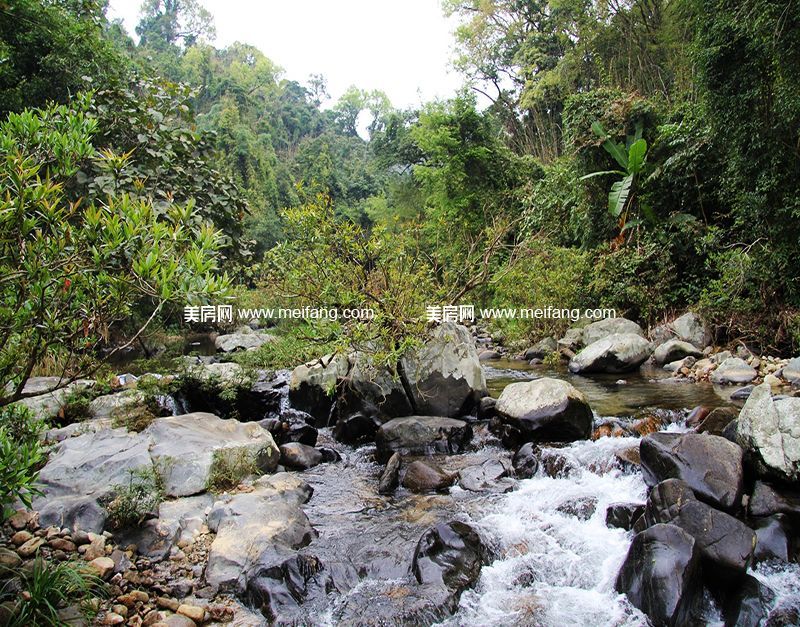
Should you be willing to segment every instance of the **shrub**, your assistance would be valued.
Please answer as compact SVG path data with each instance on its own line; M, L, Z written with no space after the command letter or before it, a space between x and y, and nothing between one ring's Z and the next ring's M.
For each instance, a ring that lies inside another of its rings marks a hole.
M500 271L493 280L495 288L494 301L495 307L528 308L547 308L570 309L586 307L587 280L591 273L591 257L589 253L575 249L553 246L545 240L539 239L530 241L520 249L518 255L505 270ZM560 336L571 324L570 318L558 319L553 318L519 319L496 319L493 324L502 330L508 340L532 340L550 335Z
M3 569L6 581L0 589L0 603L8 603L13 609L8 623L8 627L26 627L34 625L62 625L66 623L59 615L59 611L70 606L77 606L85 618L90 621L96 613L94 600L107 594L106 584L98 577L87 571L86 564L73 561L57 562L48 562L38 555L31 566L19 570Z
M44 423L33 418L29 410L22 406L12 406L0 409L0 522L8 515L13 513L10 506L18 499L30 509L32 497L41 493L36 486L39 471L46 459L45 450L38 439L44 427Z
M138 526L149 517L156 513L164 495L163 481L159 470L155 467L131 471L129 480L127 484L113 486L114 499L106 506L108 514L108 521L112 528L119 529Z
M248 476L259 474L259 470L257 465L256 454L250 449L243 447L229 447L214 451L211 470L207 483L207 490L217 493L235 488Z

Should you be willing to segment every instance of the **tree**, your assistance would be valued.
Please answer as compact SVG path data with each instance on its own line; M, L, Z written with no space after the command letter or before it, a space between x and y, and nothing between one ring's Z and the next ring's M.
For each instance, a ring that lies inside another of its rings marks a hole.
M80 198L69 201L64 191L72 185L81 165L92 160L112 177L121 159L109 152L97 153L91 143L98 123L88 115L88 98L80 98L71 110L63 106L12 114L0 127L0 187L6 190L0 205L0 407L25 397L24 384L45 357L62 369L57 389L94 369L94 351L109 337L110 328L130 318L136 306L151 313L144 325L133 335L132 342L169 302L181 305L224 296L230 281L216 274L220 234L208 224L197 219L192 201L182 205L169 202L158 205L120 192L90 201Z
M181 44L186 49L198 42L203 41L213 40L215 36L215 29L212 15L196 0L146 0L142 6L140 21L136 28L137 33L141 39L141 46L157 48L164 48Z
M103 13L105 2L90 0L78 2L25 0L15 0L11 2L0 2L0 108L0 114L10 111L18 112L27 107L44 106L50 101L65 103L70 94L94 85L112 86L122 80L130 66L130 62L105 36L109 26Z

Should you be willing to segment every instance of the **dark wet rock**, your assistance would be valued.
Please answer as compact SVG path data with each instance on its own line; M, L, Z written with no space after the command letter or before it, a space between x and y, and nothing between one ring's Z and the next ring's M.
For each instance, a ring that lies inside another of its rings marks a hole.
M738 409L731 407L718 407L711 411L696 428L697 433L705 433L722 437L724 431L728 424L738 416Z
M764 624L769 615L776 597L774 591L751 575L745 575L742 581L738 583L734 589L727 591L723 604L722 611L726 626L747 627L758 627Z
M676 525L691 535L695 540L703 558L708 562L709 572L731 581L745 573L751 561L756 541L755 533L739 520L698 500L687 483L676 479L669 479L653 487L648 498L645 514L646 521L649 526L661 523Z
M546 476L553 478L565 478L569 476L578 469L574 462L557 449L551 448L543 448L539 450L539 459L540 467Z
M399 474L402 462L402 456L398 453L394 453L388 461L380 478L378 489L379 494L390 494L396 489L399 484Z
M496 491L505 491L509 484L506 482L501 482L502 479L508 476L508 468L499 460L490 459L477 466L471 466L461 470L458 474L458 482L460 487L466 490L475 492Z
M538 449L534 444L529 442L521 446L513 456L512 463L516 478L525 479L533 477L539 468Z
M757 539L754 554L755 561L762 561L777 559L785 562L794 561L796 554L796 529L790 517L784 514L776 514L768 517L751 519L751 524L756 534Z
M346 378L341 381L336 402L337 423L356 415L370 420L376 425L369 433L369 422L363 421L365 432L374 437L374 432L381 423L395 417L410 415L414 413L413 407L401 378L401 373L391 372L386 368L375 364L371 355L365 352L357 352L350 356L351 366ZM362 422L360 417L347 431L351 431ZM343 437L352 437L343 431ZM360 437L357 430L354 437Z
M39 509L39 524L44 528L53 526L62 529L67 528L74 531L80 530L97 534L102 533L106 520L106 512L96 499L88 496L64 496L45 500Z
M583 520L587 520L592 517L596 510L598 500L595 497L587 496L570 500L558 506L555 510L560 513Z
M730 396L731 400L747 400L750 396L755 388L756 387L752 385L749 385L739 388L732 392Z
M505 428L501 436L507 446L516 443L535 441L565 442L588 438L591 434L592 420L592 412L583 394L566 381L545 377L534 381L513 383L505 387L498 400L496 410Z
M342 455L335 449L330 447L326 447L317 447L317 449L321 455L323 463L336 463L342 460Z
M333 435L336 440L343 443L354 445L361 444L375 440L375 435L381 424L376 413L365 414L361 412L356 412L339 418L334 427L333 431Z
M646 614L655 625L679 626L688 624L702 597L701 563L699 550L693 537L675 525L659 524L648 528L635 536L615 583L616 591L626 594L630 602Z
M455 612L458 607L458 595L441 585L434 584L422 585L413 585L403 581L360 586L349 594L332 609L332 623L338 625L357 625L361 627L425 627L439 623Z
M411 492L420 493L432 492L444 490L450 487L454 481L454 476L447 473L441 469L438 465L428 462L417 460L408 465L405 470L402 481L402 485Z
M687 416L685 421L687 426L693 428L698 426L709 414L712 410L712 408L705 406L697 406Z
M740 358L730 357L722 362L717 369L712 372L710 379L712 383L727 385L748 383L757 377L758 372L746 362Z
M558 343L556 339L552 337L548 337L541 340L526 350L523 354L523 358L525 361L529 361L533 359L543 359L550 354L558 350Z
M295 368L291 374L289 386L289 401L293 407L309 414L314 417L317 426L327 426L334 400L334 394L339 378L346 376L349 369L349 362L346 356L339 354L335 355L327 355L319 359L308 362Z
M773 610L770 614L768 619L764 625L764 627L797 627L800 623L800 608L794 607L780 607Z
M391 420L380 427L376 435L376 458L383 463L395 452L399 452L403 455L428 455L436 453L452 454L462 452L470 442L473 434L471 426L463 421L441 416L410 416Z
M635 370L651 356L653 348L649 341L640 335L627 333L610 335L587 346L571 359L569 363L569 370L574 373L622 373L631 372Z
M306 417L313 420L309 415L299 411L289 409L282 413L279 418L266 419L258 422L260 425L269 431L275 441L279 446L286 443L293 442L298 442L310 446L315 446L318 438L318 430L307 421Z
M692 357L698 359L703 357L702 351L690 343L676 339L670 339L657 347L653 353L653 358L656 363L661 365L685 359L687 357Z
M477 411L477 418L483 420L487 420L496 416L496 409L497 399L487 396L480 399Z
M747 452L748 457L759 474L789 482L800 480L800 430L797 426L800 422L800 398L791 397L779 399L773 399L769 384L763 384L756 387L739 414L736 425L736 440Z
M346 593L358 583L358 574L353 566L344 562L324 564L317 556L302 553L291 557L278 564L273 563L270 559L264 565L259 564L253 567L248 577L245 600L259 611L272 624L305 624L305 617L300 606L317 598L323 598L331 592Z
M298 442L291 442L280 446L280 463L288 469L299 470L306 470L321 463L323 461L321 452L314 448Z
M587 325L583 329L582 341L584 346L588 346L611 335L618 334L631 334L643 337L645 336L643 329L636 323L630 320L623 318L607 318Z
M696 314L692 312L687 313L672 321L669 326L675 333L679 339L690 343L700 349L704 348L710 344L712 339L712 334L707 324Z
M446 322L433 327L429 332L429 337L421 348L400 358L400 370L404 387L410 398L414 413L425 415L455 417L471 413L481 398L487 394L486 382L470 332L462 325Z
M615 453L615 459L616 461L624 471L632 471L636 470L640 467L641 463L639 448L639 446L633 446L620 450Z
M641 465L644 481L651 487L667 479L674 478L686 482L699 499L728 511L736 510L741 503L743 484L743 455L740 447L721 437L694 433L681 434L660 432L651 434L642 439L640 446Z
M606 525L609 527L620 528L628 531L632 529L634 524L643 514L645 510L645 504L639 503L611 503L606 510Z
M287 473L263 477L254 483L252 492L224 495L213 506L208 516L208 528L216 534L210 548L204 578L208 585L222 590L245 591L248 575L254 567L260 569L281 564L299 549L308 545L316 534L301 507L311 497L312 489L297 477Z
M502 357L501 353L495 350L484 350L479 353L478 356L479 361L486 361L499 359Z
M795 516L800 520L800 491L789 487L775 485L762 481L756 481L748 506L750 515L756 517L762 517L780 513Z
M414 553L412 565L412 572L417 581L421 584L441 585L457 593L475 584L478 579L482 565L487 561L487 551L479 535L471 526L459 521L438 524L426 531L420 539Z

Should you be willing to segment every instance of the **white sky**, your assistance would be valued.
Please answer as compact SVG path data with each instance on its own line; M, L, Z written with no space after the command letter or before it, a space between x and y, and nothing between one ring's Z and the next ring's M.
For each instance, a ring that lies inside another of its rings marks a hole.
M432 99L451 97L462 83L462 77L449 66L453 55L455 21L444 17L438 0L200 0L214 16L217 34L214 46L224 47L236 41L252 44L285 70L285 77L305 84L310 73L321 73L326 77L333 102L351 85L364 89L380 89L386 93L394 106L400 108L415 106ZM141 0L110 0L108 15L111 19L122 18L128 31L134 36Z

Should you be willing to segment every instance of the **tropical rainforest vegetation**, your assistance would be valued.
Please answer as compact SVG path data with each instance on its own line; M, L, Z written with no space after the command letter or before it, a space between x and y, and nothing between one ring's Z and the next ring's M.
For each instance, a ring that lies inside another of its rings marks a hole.
M739 339L765 349L791 351L800 343L800 8L783 0L559 0L445 0L442 10L458 18L456 65L467 79L458 96L410 110L395 109L383 93L354 87L331 103L323 76L290 77L252 45L213 46L213 17L195 0L146 0L134 39L106 16L103 0L1 0L0 5L0 337L0 405L18 400L31 373L84 374L100 348L136 338L148 324L179 324L182 305L203 302L365 304L380 312L369 333L364 326L323 325L307 330L316 340L383 338L395 349L414 332L427 304L470 303L501 306L609 307L649 325L690 306L701 310L717 329L719 342ZM552 329L535 320L503 327L510 340L533 339Z

